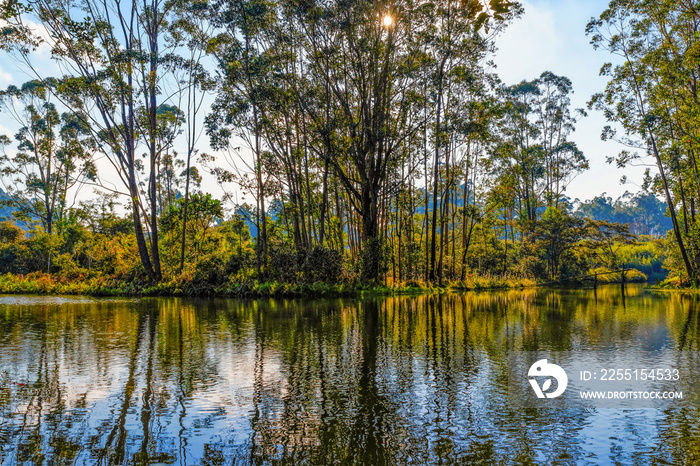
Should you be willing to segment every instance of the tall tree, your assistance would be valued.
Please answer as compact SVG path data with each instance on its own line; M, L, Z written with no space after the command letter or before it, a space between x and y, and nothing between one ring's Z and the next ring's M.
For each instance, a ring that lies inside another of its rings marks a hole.
M9 147L11 140L6 136L2 137L3 151L0 157L0 176L11 183L3 183L5 191L9 196L6 202L15 209L14 215L28 224L38 220L48 234L53 233L55 221L64 219L69 190L82 182L94 180L95 172L91 151L95 147L85 138L89 133L83 122L70 113L60 114L51 98L51 93L40 81L30 81L18 88L13 86L0 93L0 102L5 113L10 115L20 127L15 137L17 144L15 151Z
M363 274L366 280L376 280L380 273L384 248L379 224L381 195L386 186L388 170L397 164L407 140L427 125L427 113L421 111L428 93L419 91L424 87L427 68L435 70L433 83L440 89L446 75L464 56L466 50L474 52L474 40L485 25L503 23L514 4L510 2L492 1L486 10L479 1L471 1L459 6L449 1L439 3L437 13L447 27L438 30L435 13L407 1L384 5L363 1L303 4L290 1L287 8L297 16L304 39L302 44L310 61L307 71L314 81L324 83L326 90L325 108L340 110L331 126L320 123L327 114L305 105L317 128L322 128L329 147L322 154L344 186L354 207L361 217L364 257ZM440 108L438 114L442 115L442 94L433 99ZM436 157L440 160L440 147L436 145ZM459 50L453 60L453 48ZM441 124L438 120L437 129L439 135ZM423 114L423 118L411 117Z
M220 70L224 78L221 82L218 97L213 107L213 113L207 118L213 147L221 149L226 148L231 142L231 136L237 136L245 141L253 156L252 166L256 192L257 260L258 274L263 278L266 271L268 251L265 176L263 169L263 123L266 86L271 70L269 34L277 17L274 4L265 0L220 0L213 4L214 11L218 12L215 23L221 30L216 36L212 49L218 60Z
M570 80L547 71L538 78L501 89L505 107L502 120L501 143L494 152L492 163L502 182L516 189L523 219L531 222L537 220L541 206L558 208L566 188L572 179L588 168L588 162L584 155L568 137L574 131L576 119L572 115L569 95L572 91Z
M685 270L685 276L696 285L700 268L700 229L697 222L696 207L700 201L700 174L697 157L700 146L700 129L697 116L700 109L697 84L700 72L694 59L694 51L699 45L697 33L700 17L694 2L647 0L636 2L626 0L612 2L599 18L591 20L587 27L587 31L595 48L604 50L616 56L620 63L614 66L609 62L602 67L601 74L610 78L606 90L593 96L588 106L601 111L609 121L623 129L625 135L619 136L611 126L603 129L603 139L616 139L652 158L657 169L654 188L665 197L673 227L673 233ZM609 160L622 167L642 157L639 153L626 151Z
M66 75L58 79L54 94L61 105L73 112L91 132L98 148L114 168L128 195L141 264L150 280L156 281L162 278L158 241L156 173L161 152L158 146L158 109L165 99L161 93L166 75L163 66L170 42L165 40L167 19L173 4L157 0L143 0L125 3L113 0L80 0L73 2L54 0L29 0L25 2L7 2L3 4L3 17L8 22L2 45L17 52L40 81L46 78L32 60L32 50L41 43L46 44ZM146 167L148 182L145 192L140 188L138 150L143 144L147 152ZM40 36L28 25L31 20L41 22L44 33ZM146 118L138 118L141 112Z
M199 178L198 170L193 165L193 158L198 152L197 146L203 131L203 114L205 97L216 88L216 84L205 63L208 52L213 26L210 15L209 1L205 0L176 0L173 7L175 17L169 25L169 31L176 48L188 50L180 55L174 54L169 61L175 76L175 80L178 90L178 107L184 110L186 147L184 195L180 258L180 272L184 268L191 180Z

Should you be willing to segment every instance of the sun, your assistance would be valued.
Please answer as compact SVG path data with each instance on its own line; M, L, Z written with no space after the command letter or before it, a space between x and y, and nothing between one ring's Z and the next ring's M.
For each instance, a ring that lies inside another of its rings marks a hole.
M393 23L393 18L389 15L388 14L384 16L383 21L383 25L386 27L390 27Z

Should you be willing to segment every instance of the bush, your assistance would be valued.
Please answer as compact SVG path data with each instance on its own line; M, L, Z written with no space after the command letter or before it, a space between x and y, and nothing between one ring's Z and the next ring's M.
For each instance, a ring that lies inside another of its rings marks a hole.
M240 253L234 253L230 255L226 263L225 272L227 276L236 275L241 271L250 268L254 266L254 262L255 260L254 256L250 251L246 249Z
M605 267L598 267L590 271L591 274L595 273L599 274L597 278L599 283L621 283L621 273L618 272L614 273L610 273L611 271ZM636 269L627 269L625 276L626 283L644 283L648 281L648 276Z
M575 253L576 252L570 250L562 254L560 261L559 273L561 278L564 279L579 277L587 274L589 266L587 259L584 255Z
M23 242L15 242L0 247L0 273L5 273L26 274L34 271L32 264L32 255L28 246Z
M96 235L93 241L86 249L86 261L89 268L98 270L118 278L125 278L131 276L137 273L136 269L142 269L139 258L138 251L134 235L117 234L112 236L100 235Z
M60 277L74 280L82 278L86 275L87 271L83 268L68 254L64 253L55 257L52 262L55 269L57 269L59 278Z
M304 277L307 282L323 282L329 284L338 284L343 274L343 256L341 252L333 249L318 246L313 248L304 261L303 268Z
M196 264L195 271L194 281L204 282L212 286L216 286L220 285L226 281L228 276L226 272L227 262L218 254L211 254L203 258Z
M24 232L21 228L10 222L5 221L0 223L0 243L7 245L8 244L16 242L24 237Z
M323 282L329 284L336 284L342 281L345 275L344 260L342 252L320 246L316 246L307 253L303 250L295 251L288 248L275 249L270 253L269 270L269 279L284 283L294 284Z
M547 277L546 262L542 260L538 257L533 254L528 254L523 257L520 262L520 268L523 275L537 277Z
M270 253L269 270L270 278L283 283L297 283L300 273L300 265L305 261L305 256L303 252L295 252L294 250L286 248L272 249Z

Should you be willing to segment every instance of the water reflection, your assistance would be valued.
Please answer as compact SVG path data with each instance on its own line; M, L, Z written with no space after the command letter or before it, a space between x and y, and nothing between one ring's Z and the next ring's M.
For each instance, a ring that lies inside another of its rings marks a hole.
M601 410L585 409L551 412L541 409L520 409L507 405L508 351L644 350L667 349L691 352L700 349L697 297L674 294L656 295L630 286L624 298L617 286L591 291L552 291L538 290L361 300L291 301L182 300L178 299L88 300L0 297L0 463L229 465L234 464L595 464L700 463L700 427L697 407L690 404L671 406L664 410Z

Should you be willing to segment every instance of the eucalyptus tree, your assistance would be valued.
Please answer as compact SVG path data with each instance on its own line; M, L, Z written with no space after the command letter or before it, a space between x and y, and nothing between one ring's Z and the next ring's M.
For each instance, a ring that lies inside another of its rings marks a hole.
M462 210L462 247L468 250L469 234L476 217L475 203L473 198L478 176L478 170L487 149L493 145L498 129L495 124L502 112L495 90L500 82L495 74L487 68L487 57L492 51L492 37L502 29L503 23L498 28L490 29L490 36L474 38L466 42L472 49L465 48L462 55L453 59L449 67L449 73L445 82L446 90L440 139L435 137L436 151L441 144L444 161L439 158L434 160L442 170L437 170L433 188L440 186L437 207L440 211L440 239L437 266L437 277L440 282L444 276L445 258L451 249L449 273L455 278L457 240L455 236L458 228L456 221L460 201L459 182L464 183L461 190ZM518 14L519 10L510 11L511 16ZM472 226L466 229L467 217Z
M390 214L391 193L388 172L398 173L407 157L408 142L426 127L426 92L421 92L428 76L432 76L431 90L442 88L464 62L475 63L482 59L490 38L482 33L490 25L496 31L518 8L517 3L493 0L488 8L478 1L470 1L463 5L450 0L438 3L435 11L411 2L382 4L366 1L300 2L296 0L269 2L261 0L222 0L213 4L218 32L212 46L221 74L218 97L207 123L215 147L229 147L236 137L246 140L253 156L251 168L256 180L257 220L261 231L258 240L258 267L264 271L267 258L266 199L280 186L289 194L296 248L308 248L314 239L323 246L329 200L328 189L330 173L346 192L346 199L360 216L364 279L373 281L379 278L384 253L382 223ZM437 135L444 119L443 96L433 97L438 107ZM321 186L320 202L313 196L314 181ZM440 163L440 144L436 135L436 170ZM318 233L312 217L313 212L319 214Z
M207 121L212 146L217 149L229 148L235 135L244 141L253 154L252 168L255 184L257 241L256 246L258 276L265 277L268 253L265 175L263 168L263 124L266 93L274 65L271 55L271 41L269 36L276 20L275 4L265 0L217 0L212 5L212 10L215 14L215 26L219 29L211 43L210 49L217 59L222 79L219 84L218 95Z
M39 80L47 79L37 65L32 52L40 45L45 44L64 75L58 78L54 94L61 105L77 116L90 131L98 149L114 169L128 196L141 263L149 279L156 281L162 278L158 240L156 172L161 151L158 145L159 131L158 110L169 99L163 92L168 74L164 66L173 44L166 39L168 32L166 26L173 11L173 3L159 0L139 0L125 3L115 0L81 0L66 2L59 0L28 0L21 2L3 2L2 15L7 24L0 45L19 54ZM146 190L141 189L139 147L146 147ZM32 26L32 22L41 24L40 30Z
M577 175L589 168L588 161L582 152L573 141L569 140L569 136L575 131L575 124L578 117L587 116L582 109L575 109L572 115L570 96L573 92L571 80L566 77L556 75L549 71L544 71L536 81L539 90L534 111L536 116L535 124L540 134L540 141L543 151L545 171L546 176L544 197L547 206L559 207L560 200L568 185Z
M656 190L665 197L673 227L673 234L684 269L678 271L696 285L700 268L700 231L696 211L700 198L700 173L697 160L700 147L700 128L698 124L699 99L697 84L700 74L694 50L700 45L697 33L700 17L695 2L647 0L633 2L627 0L611 2L599 18L591 20L587 27L587 32L595 49L602 49L615 56L618 64L606 63L600 73L610 79L604 91L593 96L588 106L601 111L614 126L605 127L601 136L605 139L615 139L642 153L626 150L610 160L621 167L637 162L645 156L651 157L657 170L653 185ZM623 130L624 134L619 134L615 128Z
M415 72L417 60L411 52L409 38L411 34L410 9L402 3L394 4L391 8L366 1L315 3L306 6L293 2L286 5L287 9L295 13L298 29L303 35L302 45L308 61L306 71L311 80L323 84L322 97L316 106L311 106L312 101L305 99L300 101L325 147L319 154L332 169L348 193L351 203L362 219L363 261L363 275L366 280L373 281L379 278L383 260L383 242L379 226L380 194L390 166L398 154L397 149L408 135L415 131L416 127L407 127L407 114L417 101L411 87L411 73Z
M308 122L317 132L318 139L325 144L319 153L351 194L350 200L362 216L366 255L366 276L373 280L379 276L379 194L396 141L401 118L390 119L390 109L398 105L410 105L401 94L408 82L400 82L398 92L395 87L394 73L411 60L405 50L399 51L396 28L382 23L375 5L368 2L306 6L304 10L297 5L281 5L283 10L295 12L294 32L300 32L296 51L302 59L306 78L302 78L298 68L283 74L271 44L279 45L273 37L280 12L271 2L222 2L218 9L223 12L221 23L227 32L219 37L222 52L221 65L226 77L216 110L225 109L224 123L232 124L239 118L238 125L249 131L258 181L258 208L261 221L260 256L266 258L264 191L262 176L262 150L264 123L272 121L273 117L267 107L270 95L285 87L291 91L288 95L296 101L296 108L287 108L287 114L300 110L309 122L302 120L300 128L291 123L289 130L293 140L269 138L268 144L278 155L287 151L299 153L309 149ZM320 105L304 91L309 81L324 84ZM349 153L341 154L335 141L345 141ZM337 118L328 118L332 107L340 110ZM224 127L217 135L225 137L231 133ZM297 198L303 188L293 190Z
M543 182L545 175L544 151L539 142L540 132L534 120L533 115L538 96L540 91L536 82L523 81L519 84L503 88L501 92L504 101L505 109L501 123L501 143L494 149L491 164L491 168L495 176L503 180L502 184L514 187L517 191L520 215L521 220L532 221L537 220L537 212L545 186Z
M470 69L466 70L456 69L459 73L455 94L462 97L452 105L453 110L448 114L453 139L456 143L454 180L462 182L461 197L462 201L461 212L461 271L458 278L465 279L467 264L467 256L471 243L475 225L483 216L483 207L477 199L487 197L488 179L487 165L489 153L498 141L498 123L503 111L502 106L495 91L500 82L496 75L488 71L477 62L469 65Z
M482 78L479 74L480 65L488 52L493 52L493 37L502 30L508 21L522 12L518 3L502 1L490 1L490 11L485 11L483 4L479 1L460 2L452 0L445 0L435 3L435 8L426 22L426 28L418 32L418 38L426 44L425 50L429 58L430 69L429 73L430 81L428 104L434 119L433 136L433 180L432 195L433 203L431 229L429 280L436 281L436 242L438 223L438 210L442 211L440 228L441 234L440 263L447 230L444 209L450 203L442 202L438 208L438 199L444 200L450 197L451 182L450 167L451 161L450 157L453 146L450 124L446 119L452 107L459 103L463 96L458 93L453 94L453 88L456 82ZM441 167L444 163L446 181L444 189L440 193ZM441 279L442 269L441 265L438 270Z
M504 102L504 110L501 122L501 142L494 152L491 163L495 175L517 192L521 220L532 222L538 219L540 209L544 206L558 208L562 196L571 180L588 168L588 161L569 136L575 129L576 118L572 115L570 97L572 90L570 79L546 71L537 79L502 88L501 93ZM576 110L579 114L584 115L583 111Z
M274 80L269 80L265 94L265 116L263 120L263 138L269 155L266 159L266 167L269 174L277 180L278 192L289 201L284 211L291 216L294 244L298 254L307 254L315 244L323 247L327 226L329 164L321 157L328 146L325 134L308 115L323 112L323 124L332 126L334 112L325 106L328 89L321 83L309 79L305 72L308 65L303 48L303 38L296 28L297 24L280 10L280 17L275 26L268 31L271 42L270 63L274 63Z
M156 167L153 171L149 170L141 163L137 164L141 178L146 178L150 187L151 183L149 176L155 176L155 197L149 197L150 202L156 204L158 216L173 202L178 183L179 176L175 171L182 161L177 159L177 153L174 149L174 143L182 132L182 128L185 118L183 111L176 106L165 104L160 104L156 111L154 138ZM149 125L149 116L143 106L137 109L137 134L139 138L150 137L146 130Z
M440 89L446 75L467 55L479 55L480 31L488 24L499 24L506 20L506 14L515 4L511 2L492 1L489 8L476 0L459 5L448 0L430 8L410 2L379 4L367 1L310 3L286 2L287 10L295 15L304 38L302 43L309 61L307 72L311 79L324 84L326 89L321 107L327 112L308 110L321 138L327 140L327 149L321 154L328 162L348 193L353 206L361 216L364 258L363 276L369 281L378 279L382 263L383 249L379 222L382 193L386 186L388 169L398 166L407 140L418 134L427 125L426 98L426 76L432 76L430 89ZM338 109L331 120L326 114ZM439 160L440 146L436 145L436 153ZM438 121L436 135L441 132ZM434 101L443 101L441 94ZM441 102L438 114L443 115Z
M216 87L216 82L207 66L209 47L213 32L213 24L210 7L208 0L175 0L173 4L174 18L168 25L171 40L174 47L179 53L173 53L168 60L174 75L174 80L177 91L177 105L184 113L186 147L184 192L180 258L180 271L184 269L190 190L191 181L201 179L192 159L198 152L197 146L203 132L203 114L206 98Z
M82 121L70 113L60 114L51 97L51 92L39 81L30 81L20 87L10 86L7 90L0 92L0 108L20 126L15 136L16 147L12 149L10 137L2 136L3 151L0 155L0 173L4 180L4 189L8 196L7 203L15 209L14 215L24 222L31 223L38 220L48 234L53 233L55 221L64 219L69 191L84 182L94 180L95 172L91 151L94 147L87 138L89 132Z

